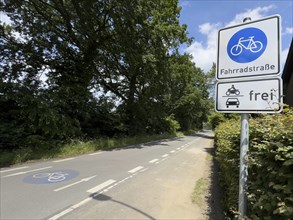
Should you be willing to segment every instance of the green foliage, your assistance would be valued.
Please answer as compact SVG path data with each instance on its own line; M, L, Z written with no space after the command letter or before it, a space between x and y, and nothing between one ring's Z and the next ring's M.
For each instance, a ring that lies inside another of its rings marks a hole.
M175 133L179 128L183 131L201 128L209 112L208 88L205 74L194 65L190 56L186 54L182 55L178 53L180 44L192 42L187 36L186 26L179 23L180 9L177 0L150 0L100 1L96 0L82 1L70 0L66 1L32 0L28 1L18 0L5 0L0 3L3 11L11 20L11 24L0 23L0 132L0 150L12 151L25 148L41 151L73 139L97 139L101 137L132 136L146 134Z
M165 118L166 129L169 134L176 134L176 133L180 128L180 124L175 120L174 115L172 115Z
M191 57L185 53L183 56L176 55L176 54L171 57L170 63L170 67L172 72L171 79L169 83L170 93L168 105L170 105L172 113L174 113L175 119L179 122L182 131L194 130L201 129L203 125L203 122L207 120L207 116L211 107L211 100L208 99L208 91L207 80L206 76L201 69L195 67L195 65L190 61Z
M235 119L233 120L238 120L240 118L239 115L235 114L224 114L215 112L213 113L212 114L208 116L208 122L211 126L213 130L214 129L221 123L228 120Z
M293 215L293 172L293 109L284 109L283 114L268 115L250 120L249 166L248 187L248 217L252 219L292 219ZM239 162L239 126L240 122L228 121L219 125L216 129L216 136L217 158L219 162L221 175L221 182L225 191L225 200L226 208L235 212L237 206Z
M208 121L212 128L213 129L215 129L220 123L225 121L225 119L224 114L220 113L215 113L211 114L208 118Z
M250 174L249 189L250 209L251 217L254 219L292 219L293 215L293 160L293 109L285 109L283 114L267 116L262 119L257 119L251 120L250 143L251 152L249 156L250 158Z
M181 135L177 133L175 134L169 134L165 134L155 135L149 135L130 137L124 137L108 138L106 137L102 138L98 138L94 140L85 141L77 140L72 140L67 143L51 143L51 147L44 148L44 146L40 152L29 147L22 148L11 151L0 151L0 167L21 163L31 160L38 159L63 158L74 156L87 153L91 153L100 150L110 150L129 146L130 147L140 147L139 143L140 144L153 141L169 138Z
M219 164L219 168L220 172L219 176L220 178L220 183L223 188L224 192L224 207L228 212L232 213L237 210L238 193L239 171L239 156L240 134L240 120L232 120L230 121L226 121L218 125L215 130L215 138L216 154L216 158Z

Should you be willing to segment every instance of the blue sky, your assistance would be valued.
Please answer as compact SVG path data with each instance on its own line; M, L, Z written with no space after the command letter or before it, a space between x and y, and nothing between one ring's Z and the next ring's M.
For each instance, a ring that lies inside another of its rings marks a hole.
M242 0L227 1L223 0L214 1L206 0L179 0L179 5L182 7L180 19L180 24L187 24L188 26L189 37L193 37L194 39L191 46L187 47L186 46L181 47L181 52L184 52L192 54L193 60L196 64L196 66L201 68L206 72L210 70L213 62L216 62L217 54L217 38L218 30L222 28L242 23L245 17L251 17L252 20L257 20L261 18L277 14L281 16L282 47L281 58L282 68L283 68L293 34L293 0L281 0L277 1L259 0L252 0L248 1Z

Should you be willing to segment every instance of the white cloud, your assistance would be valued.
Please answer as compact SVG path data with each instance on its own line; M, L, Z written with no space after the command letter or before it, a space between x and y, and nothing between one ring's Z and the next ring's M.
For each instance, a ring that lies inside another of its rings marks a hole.
M281 51L281 69L284 67L287 57L289 50L289 48L287 48Z
M210 23L205 23L199 26L199 32L203 34L207 34L206 35L210 33L215 27L216 26Z
M288 28L287 26L285 33L286 34L293 34L293 26L292 28Z
M202 42L195 41L191 46L186 49L186 52L192 54L193 58L193 60L196 64L198 67L202 68L205 72L209 71L212 66L212 63L216 61L217 55L216 53L217 49L217 34L218 30L221 26L221 24L220 23L214 24L209 23L205 23L199 26L199 32L204 35L206 35L207 41L205 44Z
M195 62L197 67L199 67L205 71L209 71L211 67L213 62L215 62L216 58L216 50L214 46L208 45L208 47L205 47L202 43L198 42L194 42L189 48L187 48L186 52L189 53L193 55L193 62Z
M243 22L243 19L249 17L253 20L257 20L262 18L266 16L270 10L274 9L277 7L274 5L270 5L268 6L262 7L258 7L253 9L249 9L242 13L236 14L236 15L232 21L231 21L227 24L224 26L230 26L240 24Z
M216 23L204 23L198 26L198 31L206 37L206 43L195 41L184 52L190 53L193 57L193 62L195 62L197 66L207 72L211 69L213 62L216 62L217 56L217 35L220 28L234 25L242 23L244 18L249 17L253 20L256 20L261 18L267 16L270 11L276 7L273 5L263 7L259 7L252 9L248 9L241 13L235 15L234 19L224 24L220 22ZM291 32L291 29L287 30Z

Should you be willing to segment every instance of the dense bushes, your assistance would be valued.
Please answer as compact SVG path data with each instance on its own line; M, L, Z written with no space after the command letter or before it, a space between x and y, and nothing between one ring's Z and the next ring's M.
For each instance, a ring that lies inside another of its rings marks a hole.
M250 120L250 133L248 191L248 217L251 219L293 219L293 109L285 109L282 114L270 115L263 116ZM237 208L239 169L240 121L233 120L222 123L216 128L216 136L217 158L219 162L221 183L224 189L224 201L226 208L232 215L236 213Z
M210 126L214 129L221 123L228 120L234 119L238 119L241 117L237 114L228 114L216 113L217 112L213 113L208 117L208 122Z
M220 175L220 183L223 188L224 194L224 208L228 211L233 212L237 210L238 189L239 167L239 161L240 129L240 124L239 120L232 120L221 123L216 129L215 132L216 156L219 163Z

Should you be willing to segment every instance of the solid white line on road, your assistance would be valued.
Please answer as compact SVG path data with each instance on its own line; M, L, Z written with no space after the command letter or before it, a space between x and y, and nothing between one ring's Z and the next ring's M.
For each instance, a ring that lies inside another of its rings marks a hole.
M0 173L2 173L14 171L18 170L23 169L29 168L29 166L23 166L25 167L20 167L11 169L1 170Z
M50 167L47 167L36 169L23 172L16 173L4 176L2 177L9 177L18 175L25 174L31 172L42 170L52 168L52 166L48 166Z
M139 166L133 169L128 171L130 173L134 173L144 168L145 167Z
M89 154L87 154L91 156L101 154L103 152L98 152Z
M76 185L80 183L89 181L90 180L95 177L97 176L95 175L87 178L81 179L81 180L65 186L55 189L54 191L57 192L70 187Z
M164 157L162 158L167 157L169 156L169 154L165 154L161 156Z
M95 193L94 195L90 197L85 199L78 203L61 212L50 218L47 220L56 220L76 209L89 202L95 198L96 197L105 192L106 192L112 188L118 185L117 183L112 186L111 186L107 188L106 187L117 181L111 179L107 181L87 191L88 192ZM101 191L98 193L96 192ZM107 189L104 189L105 187ZM105 190L102 190L103 189Z
M71 157L73 158L68 158L54 161L52 162L57 163L67 161L75 159L75 157Z
M115 180L109 179L111 180L108 180L101 184L91 189L87 190L87 192L91 193L95 193L112 184L116 182L116 180Z
M158 161L160 159L154 159L150 161L148 162L150 163L154 163Z
M115 182L117 181L115 180L111 180L111 179L107 181L87 191L87 192L94 193L95 193L101 190L104 189L102 192L99 193L94 195L94 196L87 198L78 203L74 205L73 205L67 209L54 216L53 216L47 220L56 220L67 214L76 209L89 202L94 199L94 197L98 196L99 195L104 192L109 191L107 190L111 188L110 187L106 189L105 190L104 188L110 185Z
M80 207L90 201L94 199L91 197L89 198L87 198L83 200L77 204L74 205L65 210L54 216L48 219L51 220L56 220L72 211L75 209L79 208Z

